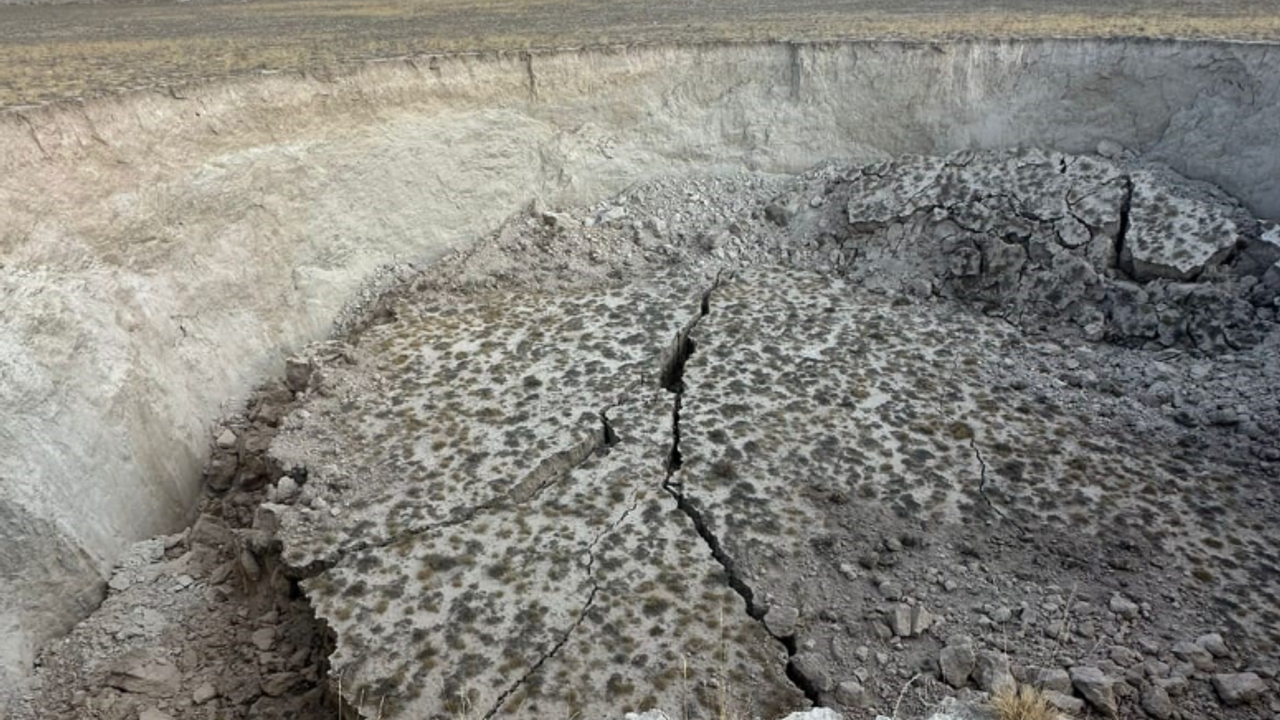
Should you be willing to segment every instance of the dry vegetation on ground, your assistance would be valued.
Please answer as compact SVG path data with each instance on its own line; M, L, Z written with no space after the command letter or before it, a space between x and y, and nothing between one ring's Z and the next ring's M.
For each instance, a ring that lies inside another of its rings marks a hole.
M804 0L779 6L757 0L704 3L663 0L642 3L602 4L573 0L431 0L272 0L248 3L118 4L0 7L0 107L21 106L268 71L328 72L339 66L371 59L451 52L544 49L605 45L733 41L869 39L949 40L967 38L1050 37L1162 37L1264 40L1280 38L1280 18L1272 3L1261 0L1225 0L1209 10L1184 0L1130 0L1122 5L1085 0L1028 9L1015 0L975 10L963 3L893 3L886 0Z

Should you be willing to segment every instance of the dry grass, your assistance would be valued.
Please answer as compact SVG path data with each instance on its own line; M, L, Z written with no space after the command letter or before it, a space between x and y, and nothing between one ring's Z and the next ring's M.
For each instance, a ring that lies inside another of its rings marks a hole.
M1015 690L1006 689L996 694L990 701L996 720L1062 720L1068 717L1051 705L1040 690L1028 685L1023 685Z
M1260 40L1280 38L1280 17L1270 0L1218 0L1210 13L1189 0L1163 0L1156 9L1138 1L1113 7L1091 0L1071 0L1029 13L997 3L989 9L936 11L919 1L867 0L840 8L825 0L797 0L784 12L764 0L736 0L690 4L684 0L651 0L611 14L603 23L596 4L575 0L265 0L259 2L126 5L100 4L0 8L0 106L33 104L139 88L166 86L260 71L324 70L367 59L474 50L513 50L594 45L767 40L782 37L798 40L901 38L924 40L1006 37L1116 37L1139 36Z

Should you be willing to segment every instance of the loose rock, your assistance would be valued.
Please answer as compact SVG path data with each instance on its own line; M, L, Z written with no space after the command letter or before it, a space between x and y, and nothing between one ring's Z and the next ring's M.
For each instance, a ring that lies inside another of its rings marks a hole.
M1257 674L1250 672L1245 673L1217 674L1212 677L1212 684L1217 694L1224 704L1231 706L1243 705L1259 699L1266 691L1266 684Z
M976 656L971 646L954 646L945 648L939 654L939 666L944 680L953 687L960 688L965 686L974 670L976 661Z
M1166 689L1158 685L1149 685L1141 694L1140 704L1143 710L1149 715L1157 720L1167 720L1173 716L1175 708Z
M1107 717L1116 717L1118 710L1114 691L1115 681L1107 676L1098 668L1086 666L1071 667L1070 675L1074 687L1079 694L1092 706Z
M983 651L976 654L975 666L973 676L979 688L986 692L994 694L1006 691L1016 690L1016 681L1011 673L1007 656L987 651Z
M109 670L107 684L125 692L163 697L173 696L178 690L181 683L181 675L177 667L167 660L156 657L145 651L134 651L120 658Z

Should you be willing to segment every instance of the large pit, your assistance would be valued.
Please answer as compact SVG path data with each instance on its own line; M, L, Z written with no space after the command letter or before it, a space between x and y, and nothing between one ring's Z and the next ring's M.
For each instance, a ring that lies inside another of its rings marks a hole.
M284 702L302 686L367 717L500 716L540 672L562 692L537 712L594 717L653 709L716 714L720 688L764 688L741 711L770 717L817 702L851 713L893 710L887 687L914 675L921 652L964 647L951 631L1009 645L1006 612L1070 613L1083 593L1090 634L1025 645L1023 663L1126 666L1110 644L1170 665L1190 663L1187 711L1215 717L1271 717L1266 701L1228 707L1214 701L1213 672L1269 670L1275 661L1274 511L1275 306L1266 298L1280 210L1280 54L1267 43L1051 40L925 43L773 43L429 57L371 64L333 77L270 76L0 115L0 303L0 675L17 712L127 718L150 709L187 717L296 709ZM281 629L261 653L302 652L312 678L262 660L278 691L189 701L208 666L174 652L181 688L135 694L159 704L70 697L30 704L75 658L103 676L127 649L156 641L129 601L175 578L206 601L279 617L275 596L325 629L314 647ZM537 622L491 599L483 623L522 640L521 651L475 659L456 635L423 640L439 623L398 629L446 658L425 664L408 649L370 659L377 616L418 617L453 607L471 562L489 585L556 578ZM440 471L451 445L416 447L381 401L386 386L464 419L436 429L426 415L410 422L412 433L512 432L477 443L521 452L487 460L459 447L461 470L420 503L391 483L352 497L352 479ZM628 638L661 668L589 673L619 662L568 631L593 624L630 626L637 587L663 584L646 607L683 630ZM511 386L471 387L438 358L466 350L480 364L520 363L486 346L520 348L527 328L566 326ZM369 599L375 618L332 600L354 585L389 587L423 567L449 577L436 601L402 610L396 594ZM564 554L504 557L505 542L540 521L568 532ZM1004 572L1047 591L983 590L977 611L941 588ZM1142 534L1141 524L1196 517L1240 529L1224 540L1194 521L1168 538ZM1228 636L1231 654L1172 652L1173 644L1217 631ZM609 575L608 553L648 557L653 579ZM457 557L401 541L462 527ZM335 333L346 345L312 347L287 384L251 391L286 371L284 359ZM1021 262L1001 267L979 236L1024 248ZM817 414L825 420L803 443L776 428ZM898 434L928 436L943 460L921 460ZM101 605L110 620L72 634L74 651L57 640ZM916 607L947 617L926 648ZM1132 680L1136 709L1169 673ZM743 408L734 394L766 388L774 404ZM1135 464L1160 470L1113 486L1090 478L1124 476ZM1045 224L1063 251L1031 251ZM797 496L785 479L799 467L813 485ZM423 378L398 368L427 347ZM1081 536L1059 554L1045 551L1066 529ZM485 239L494 254L449 254ZM1165 598L1156 588L1182 578L1188 589ZM284 473L307 501L279 495ZM85 656L86 637L119 644ZM41 656L44 687L24 691ZM1126 597L1159 598L1130 615ZM1022 481L1028 465L1058 479ZM693 590L670 578L694 566ZM323 395L300 368L333 384ZM663 643L696 639L705 652ZM1183 254L1165 240L1192 237Z

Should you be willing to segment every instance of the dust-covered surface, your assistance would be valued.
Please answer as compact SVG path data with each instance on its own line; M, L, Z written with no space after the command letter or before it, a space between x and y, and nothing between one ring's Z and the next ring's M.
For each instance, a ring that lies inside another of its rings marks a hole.
M349 334L313 348L216 435L202 522L184 536L140 546L114 577L105 607L43 656L36 690L16 705L15 717L149 718L274 717L321 708L322 685L366 717L620 717L629 710L663 709L670 717L777 717L816 702L855 717L912 716L1019 681L1043 686L1062 708L1126 717L1271 718L1280 663L1274 525L1280 430L1277 232L1219 192L1104 147L1109 159L1028 151L906 158L861 168L826 165L798 177L750 175L655 180L594 208L529 208L484 242L423 272L389 271L404 280L345 314ZM145 684L122 678L121 655L150 647Z

